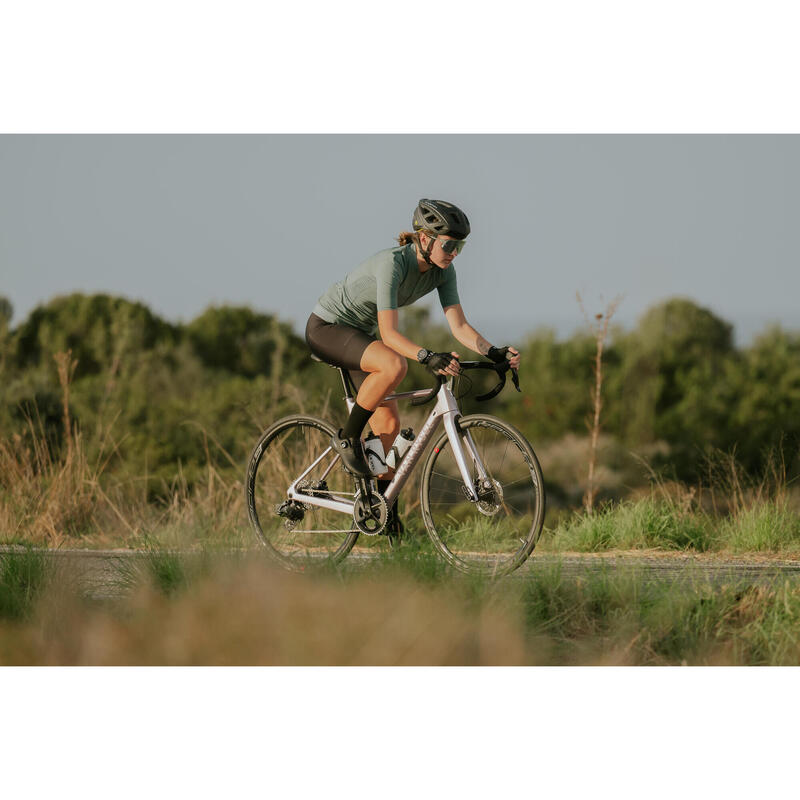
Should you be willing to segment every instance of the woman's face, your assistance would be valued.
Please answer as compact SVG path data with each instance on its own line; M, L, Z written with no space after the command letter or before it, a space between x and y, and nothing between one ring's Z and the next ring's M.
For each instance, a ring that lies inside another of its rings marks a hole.
M430 260L436 266L442 269L446 269L458 254L457 250L449 253L443 249L443 243L454 240L454 237L442 235L433 240L433 246L430 253ZM423 247L427 249L432 238L424 234L421 234L421 243Z

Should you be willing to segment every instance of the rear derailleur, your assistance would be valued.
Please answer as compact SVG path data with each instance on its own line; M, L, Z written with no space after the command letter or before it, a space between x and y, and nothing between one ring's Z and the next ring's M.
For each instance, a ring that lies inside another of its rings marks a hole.
M284 518L284 526L289 530L293 530L297 523L303 520L306 509L306 505L294 500L285 500L274 508L277 515Z

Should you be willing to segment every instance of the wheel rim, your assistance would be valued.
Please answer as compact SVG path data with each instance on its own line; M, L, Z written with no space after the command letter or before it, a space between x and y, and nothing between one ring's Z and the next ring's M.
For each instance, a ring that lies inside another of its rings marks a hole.
M463 419L460 426L470 434L489 476L489 484L482 487L473 460L468 457L473 485L481 491L481 501L472 503L464 494L462 478L447 438L443 437L436 443L427 472L427 495L423 500L426 522L435 544L453 565L465 571L487 574L501 574L519 566L530 553L542 528L544 511L544 494L540 470L530 446L515 432L490 420L475 420Z
M288 487L302 475L329 448L334 429L321 421L306 419L294 419L276 425L265 434L252 456L248 473L248 512L255 532L273 555L285 566L300 571L344 558L359 535L354 529L352 517L340 512L305 504L292 505L287 496ZM354 480L330 451L302 480L305 488L318 491L321 495L352 502L355 492Z

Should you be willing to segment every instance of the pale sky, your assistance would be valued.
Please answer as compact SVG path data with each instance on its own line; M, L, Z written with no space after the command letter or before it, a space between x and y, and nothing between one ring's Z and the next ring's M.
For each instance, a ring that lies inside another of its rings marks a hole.
M652 304L672 296L688 296L734 324L738 342L745 342L772 320L800 330L800 225L800 137L791 135L438 135L87 135L0 135L0 290L15 306L14 326L36 305L62 293L104 291L140 300L168 319L188 321L212 303L245 304L291 322L299 334L320 293L374 252L393 245L396 233L409 227L419 197L443 198L459 205L469 215L473 232L456 263L460 296L468 319L491 341L506 344L545 324L565 336L584 323L574 293L580 291L590 312L617 295L624 295L616 319L628 328Z

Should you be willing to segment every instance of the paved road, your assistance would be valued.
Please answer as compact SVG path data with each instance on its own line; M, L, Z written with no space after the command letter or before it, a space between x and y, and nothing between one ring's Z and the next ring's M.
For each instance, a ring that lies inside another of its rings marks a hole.
M559 569L564 577L575 577L605 571L628 571L646 581L693 582L709 582L717 585L735 583L769 583L800 579L800 562L755 557L730 559L717 556L703 556L626 553L608 554L536 554L511 576L523 579L539 572ZM89 594L96 597L113 597L122 593L137 568L145 568L146 554L139 551L123 550L45 550L46 558L75 577ZM363 564L369 557L351 556L345 563L355 567L360 560ZM1 547L0 554L15 548ZM259 550L253 550L253 554L264 554Z
M702 556L636 555L624 554L584 555L541 555L533 558L519 570L524 573L553 568L557 563L564 575L576 576L591 571L626 570L638 573L646 580L679 581L709 581L718 584L736 582L773 582L777 580L800 579L800 561L736 559Z

